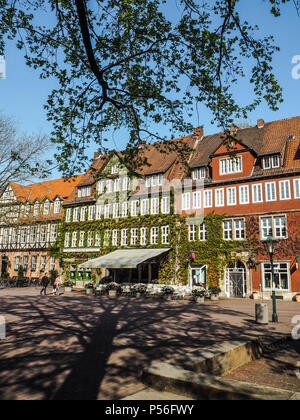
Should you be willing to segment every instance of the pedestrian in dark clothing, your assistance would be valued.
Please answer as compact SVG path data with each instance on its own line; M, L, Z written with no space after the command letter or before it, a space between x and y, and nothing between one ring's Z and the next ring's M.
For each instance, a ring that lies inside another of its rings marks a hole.
M41 281L41 283L43 287L40 293L40 295L43 295L43 292L46 297L47 286L49 285L49 277L48 279L46 272Z

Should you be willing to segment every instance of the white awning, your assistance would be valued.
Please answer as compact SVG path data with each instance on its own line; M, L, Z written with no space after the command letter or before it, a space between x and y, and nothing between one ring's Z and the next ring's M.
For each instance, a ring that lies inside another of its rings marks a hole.
M79 269L94 268L102 268L126 269L137 268L138 264L149 262L153 259L170 251L170 248L158 248L154 249L123 249L117 250L104 256L93 259L79 265Z

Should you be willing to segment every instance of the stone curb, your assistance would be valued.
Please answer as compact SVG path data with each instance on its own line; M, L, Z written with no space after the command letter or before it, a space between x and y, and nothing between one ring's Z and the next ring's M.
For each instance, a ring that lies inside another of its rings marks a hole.
M219 377L188 371L171 365L167 363L159 363L161 364L148 368L143 375L143 382L149 386L158 390L171 392L201 400L300 400L300 393L278 389L270 387L257 385Z

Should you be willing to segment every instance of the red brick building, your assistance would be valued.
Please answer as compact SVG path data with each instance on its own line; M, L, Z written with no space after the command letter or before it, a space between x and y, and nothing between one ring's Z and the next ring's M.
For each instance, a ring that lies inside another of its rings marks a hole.
M191 159L193 186L192 191L188 191L178 199L183 215L206 215L212 212L220 215L224 214L223 231L223 239L230 241L256 240L255 251L243 252L239 255L237 263L226 268L222 288L225 296L248 296L254 291L262 290L264 297L269 298L271 294L271 269L268 255L264 250L263 242L271 235L277 242L274 258L275 270L276 294L286 299L293 298L296 292L300 292L300 269L298 262L300 251L300 117L267 123L262 120L258 121L256 126L242 129L232 128L233 138L225 138L223 134L217 134L200 138ZM198 240L195 227L190 227L190 241ZM256 264L250 261L255 256Z

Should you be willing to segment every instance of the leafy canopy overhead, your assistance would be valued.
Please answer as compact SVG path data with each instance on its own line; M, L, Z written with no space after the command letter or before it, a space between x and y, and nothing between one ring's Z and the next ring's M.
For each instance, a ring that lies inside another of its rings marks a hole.
M271 36L262 39L256 37L258 28L250 25L241 14L239 8L241 0L117 0L0 0L0 54L5 54L5 43L7 39L16 40L17 47L23 51L27 65L36 69L41 78L57 78L58 88L51 91L45 106L48 118L53 124L52 140L57 146L56 158L64 175L70 175L82 169L83 161L87 161L87 147L95 143L102 152L106 152L104 133L126 128L128 133L128 147L131 151L142 141L161 140L160 130L162 126L169 127L170 133L191 131L192 127L186 122L196 111L198 105L206 106L212 113L219 126L226 129L234 118L244 118L264 100L273 111L282 100L282 92L272 71L272 56L277 49ZM254 90L253 101L240 106L235 99L231 89L242 77L247 77ZM274 16L279 16L282 5L291 0L265 0ZM262 7L261 0L250 1L251 6ZM47 17L44 24L40 23L42 14ZM245 63L251 74L246 75L244 69Z

